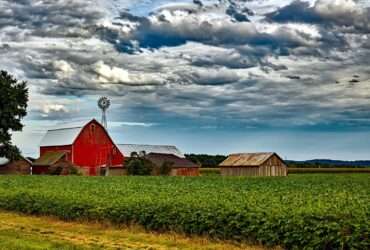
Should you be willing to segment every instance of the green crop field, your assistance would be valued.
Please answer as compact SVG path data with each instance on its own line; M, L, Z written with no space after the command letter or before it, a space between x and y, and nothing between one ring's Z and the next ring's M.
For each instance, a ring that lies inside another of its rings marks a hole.
M66 220L82 219L107 221L119 224L139 224L150 230L165 231L174 231L188 234L203 235L215 238L264 244L268 246L277 245L289 249L370 249L369 233L370 225L370 175L360 174L337 175L332 174L293 175L288 177L259 178L183 177L69 177L35 176L16 177L4 176L0 177L0 208L32 214L53 215Z

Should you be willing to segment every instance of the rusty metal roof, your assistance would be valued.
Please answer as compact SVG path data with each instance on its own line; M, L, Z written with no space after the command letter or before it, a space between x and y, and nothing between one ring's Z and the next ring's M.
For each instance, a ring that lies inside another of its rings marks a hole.
M33 163L33 165L38 166L49 166L54 164L63 157L64 157L66 153L64 152L59 151L57 152L47 152L39 158Z
M262 153L245 153L233 154L229 155L227 159L225 159L221 164L220 162L219 166L258 166L262 164L267 160L273 155L276 153L270 152Z
M171 154L151 153L147 155L144 157L156 165L159 166L166 162L173 164L172 167L175 168L189 168L200 167L186 158L181 158L175 155Z

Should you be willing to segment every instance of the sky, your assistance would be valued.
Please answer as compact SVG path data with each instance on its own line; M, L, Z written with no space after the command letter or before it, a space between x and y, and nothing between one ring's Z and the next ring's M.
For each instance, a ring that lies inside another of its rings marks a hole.
M23 131L13 133L13 142L21 148L23 155L38 157L39 144L47 129L72 122L102 117L96 103L100 96L107 96L112 104L107 113L109 132L117 143L173 144L186 153L226 154L240 152L277 152L285 159L303 160L317 158L351 160L370 160L370 0L141 0L0 0L0 69L8 71L19 79L28 81L30 95L28 113Z

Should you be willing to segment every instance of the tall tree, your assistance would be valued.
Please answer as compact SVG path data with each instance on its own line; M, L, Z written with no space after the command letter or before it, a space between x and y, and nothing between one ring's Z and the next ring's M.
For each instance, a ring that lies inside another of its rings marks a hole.
M10 159L16 159L20 157L20 152L18 148L11 143L11 131L22 131L23 125L21 122L22 118L26 116L27 112L28 92L25 81L19 81L14 77L5 71L0 71L0 157L6 157Z

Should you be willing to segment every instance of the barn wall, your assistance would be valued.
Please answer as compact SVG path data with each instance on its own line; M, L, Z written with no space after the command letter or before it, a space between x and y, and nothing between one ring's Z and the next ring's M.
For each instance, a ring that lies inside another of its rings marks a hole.
M221 167L220 170L222 176L257 176L259 175L259 171L258 167L246 167L240 166L242 167Z
M285 164L278 156L274 155L273 155L263 164L260 166L260 170L259 175L262 176L287 176L287 167Z
M110 168L109 171L109 176L123 176L127 175L127 170L123 168Z
M74 161L73 163L79 166L89 168L89 175L100 175L100 166L109 165L118 166L123 164L124 157L117 147L114 144L103 127L99 124L94 121L85 126L76 140L73 146Z
M190 168L188 167L186 168L177 168L171 169L170 174L168 175L173 176L199 176L199 168L195 167Z
M32 173L34 175L38 175L47 174L48 170L48 166L33 166Z
M2 166L0 166L0 175L30 175L31 169L31 164L25 160L21 159L23 160L14 161Z

